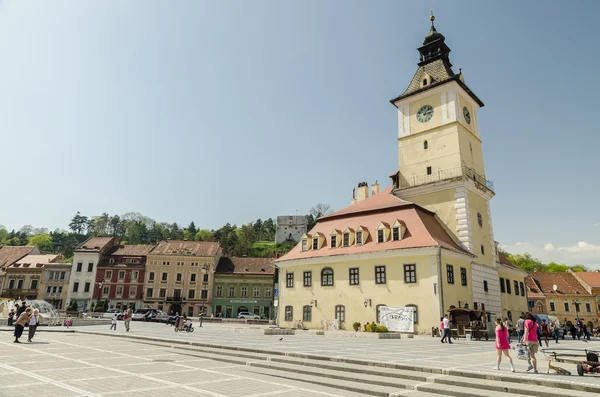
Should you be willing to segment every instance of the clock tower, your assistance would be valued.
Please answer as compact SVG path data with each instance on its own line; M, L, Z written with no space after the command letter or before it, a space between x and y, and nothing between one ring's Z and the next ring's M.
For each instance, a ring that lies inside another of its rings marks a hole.
M478 110L485 105L467 85L461 71L454 73L449 56L450 50L443 35L436 30L432 14L430 30L418 50L420 54L418 68L405 91L391 102L398 110L398 152L399 156L398 171L392 174L395 195L434 211L447 228L476 256L473 263L493 267L497 261L489 202L494 195L493 184L486 179L478 120Z

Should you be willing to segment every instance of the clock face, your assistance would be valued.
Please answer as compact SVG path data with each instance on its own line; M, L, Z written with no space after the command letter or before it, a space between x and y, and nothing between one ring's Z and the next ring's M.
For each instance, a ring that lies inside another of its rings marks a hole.
M417 120L420 122L424 123L430 121L432 118L434 113L434 109L432 106L428 105L424 105L418 110L417 115Z
M463 113L465 121L469 124L471 123L471 116L469 110L465 107L463 107Z

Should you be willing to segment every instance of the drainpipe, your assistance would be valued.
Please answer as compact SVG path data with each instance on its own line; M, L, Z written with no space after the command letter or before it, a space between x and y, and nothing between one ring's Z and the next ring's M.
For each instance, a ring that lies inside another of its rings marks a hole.
M444 308L443 283L442 272L442 248L438 246L438 288L440 307L440 313L441 313L440 317L443 317L445 315Z

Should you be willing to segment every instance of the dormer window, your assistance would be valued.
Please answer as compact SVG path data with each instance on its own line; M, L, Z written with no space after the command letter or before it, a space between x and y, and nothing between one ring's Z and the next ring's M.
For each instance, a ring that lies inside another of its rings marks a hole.
M319 241L318 237L314 237L316 238L313 238L312 247L313 250L315 250L319 249Z
M406 227L404 222L397 219L396 219L392 225L391 228L392 236L391 236L393 241L398 241L402 240L406 230Z
M336 248L337 246L337 236L333 235L335 236L331 236L330 245L331 248Z
M383 243L385 240L385 235L384 230L378 230L378 238L377 236L378 243Z
M303 252L307 251L308 247L307 249L307 241L308 240L304 239L302 241L302 250Z
M350 238L350 234L348 233L344 233L343 236L343 247L347 247L349 246Z
M422 84L423 86L427 86L428 82L427 79L424 79Z
M395 241L399 241L400 239L400 229L399 227L396 227L392 228L392 240Z
M389 240L390 230L390 225L384 222L380 222L379 226L377 228L377 243L381 243L385 242Z
M356 245L362 245L362 231L357 231L356 236Z

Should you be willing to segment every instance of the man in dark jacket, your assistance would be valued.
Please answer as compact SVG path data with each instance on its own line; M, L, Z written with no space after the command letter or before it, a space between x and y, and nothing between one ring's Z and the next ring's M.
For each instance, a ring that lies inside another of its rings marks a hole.
M24 302L23 300L20 306L19 305L16 314L17 319L18 319L20 315L25 311L27 307L26 306L25 300Z

